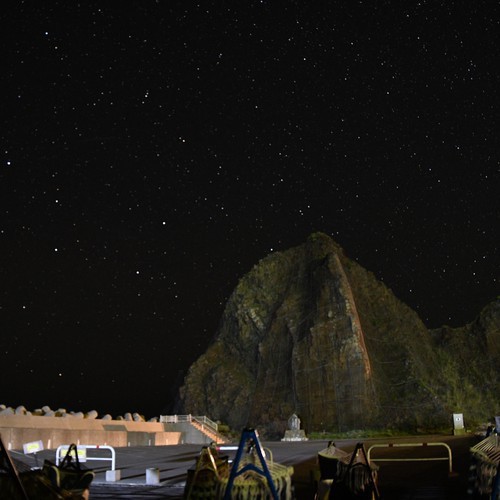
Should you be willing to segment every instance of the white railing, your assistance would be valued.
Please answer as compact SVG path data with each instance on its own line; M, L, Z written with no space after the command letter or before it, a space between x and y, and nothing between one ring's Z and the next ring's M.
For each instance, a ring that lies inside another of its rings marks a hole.
M116 455L114 448L110 446L104 445L77 445L78 458L80 462L91 461L111 461L111 470L115 471ZM70 445L62 445L57 448L56 453L56 466L58 466L60 462L64 457L68 451ZM88 449L97 449L108 450L111 454L111 458L99 456L89 456L87 452Z
M203 425L217 433L218 431L218 424L205 416L194 416L190 414L188 415L163 415L159 417L161 423L170 423L197 422L198 424Z
M218 424L207 417L205 416L192 416L193 420L197 422L199 424L205 427L208 427L210 431L211 430L217 433L218 431Z

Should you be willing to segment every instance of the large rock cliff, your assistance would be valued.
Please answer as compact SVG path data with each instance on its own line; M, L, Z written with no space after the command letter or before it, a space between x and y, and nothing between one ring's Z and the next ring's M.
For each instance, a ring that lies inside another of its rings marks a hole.
M293 412L298 414L307 430L341 431L371 427L397 427L434 426L450 419L450 413L460 408L450 407L449 393L443 387L443 365L449 378L457 377L457 369L448 353L455 341L437 332L429 332L414 311L398 300L388 288L362 267L346 257L341 248L329 237L316 232L302 245L283 252L276 252L263 259L239 282L225 308L217 334L207 351L191 366L180 392L182 411L194 414L204 414L227 423L235 429L253 425L269 435L282 435L288 418ZM483 319L497 325L496 333L484 334L484 344L493 345L498 360L498 314L495 319ZM464 333L464 337L474 344L474 333ZM459 346L465 352L465 339ZM495 362L490 367L495 373Z

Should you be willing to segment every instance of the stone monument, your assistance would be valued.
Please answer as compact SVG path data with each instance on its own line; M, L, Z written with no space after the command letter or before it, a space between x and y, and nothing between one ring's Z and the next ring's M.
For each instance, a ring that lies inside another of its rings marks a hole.
M294 413L288 420L288 429L285 431L285 435L282 441L306 441L308 440L303 429L300 429L300 421L299 417Z

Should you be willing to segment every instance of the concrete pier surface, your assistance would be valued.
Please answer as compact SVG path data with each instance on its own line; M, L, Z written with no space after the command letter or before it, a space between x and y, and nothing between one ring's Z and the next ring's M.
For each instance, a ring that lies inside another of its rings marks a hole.
M470 448L480 441L480 437L468 434L463 436L439 435L373 439L335 440L336 446L346 451L352 451L358 442L362 442L366 450L373 444L400 443L422 443L441 442L450 447L452 454L452 471L450 475L448 461L394 462L376 462L379 467L378 484L381 497L385 500L438 499L467 498L468 471L470 464ZM130 447L116 448L116 468L119 472L117 481L106 481L107 462L86 462L86 466L95 470L96 476L90 488L90 499L141 499L182 498L188 469L192 467L201 449L201 445L175 445L169 446ZM317 453L326 447L329 442L321 440L310 440L302 442L262 442L263 447L269 450L275 463L294 466L294 473L292 479L296 499L313 499L316 491L316 481L318 477ZM372 452L372 457L431 457L438 458L448 456L445 448L425 446L417 446L410 450L395 447L378 449ZM37 454L36 460L42 464L44 458L55 461L55 450L46 450ZM14 451L12 456L34 466L36 461L33 456ZM148 484L148 478L154 477L154 484Z

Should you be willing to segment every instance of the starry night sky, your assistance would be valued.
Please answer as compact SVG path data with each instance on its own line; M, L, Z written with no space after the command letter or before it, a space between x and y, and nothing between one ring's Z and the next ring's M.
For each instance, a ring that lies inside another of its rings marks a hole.
M183 373L206 348L215 333L226 301L241 277L269 253L299 245L313 230L328 233L344 248L347 255L375 274L430 327L469 323L499 292L500 188L499 95L500 9L481 2L300 2L200 2L145 0L138 2L13 2L2 14L0 214L0 298L1 364L0 403L32 409L48 404L51 408L117 414L138 411L148 417L168 412Z

